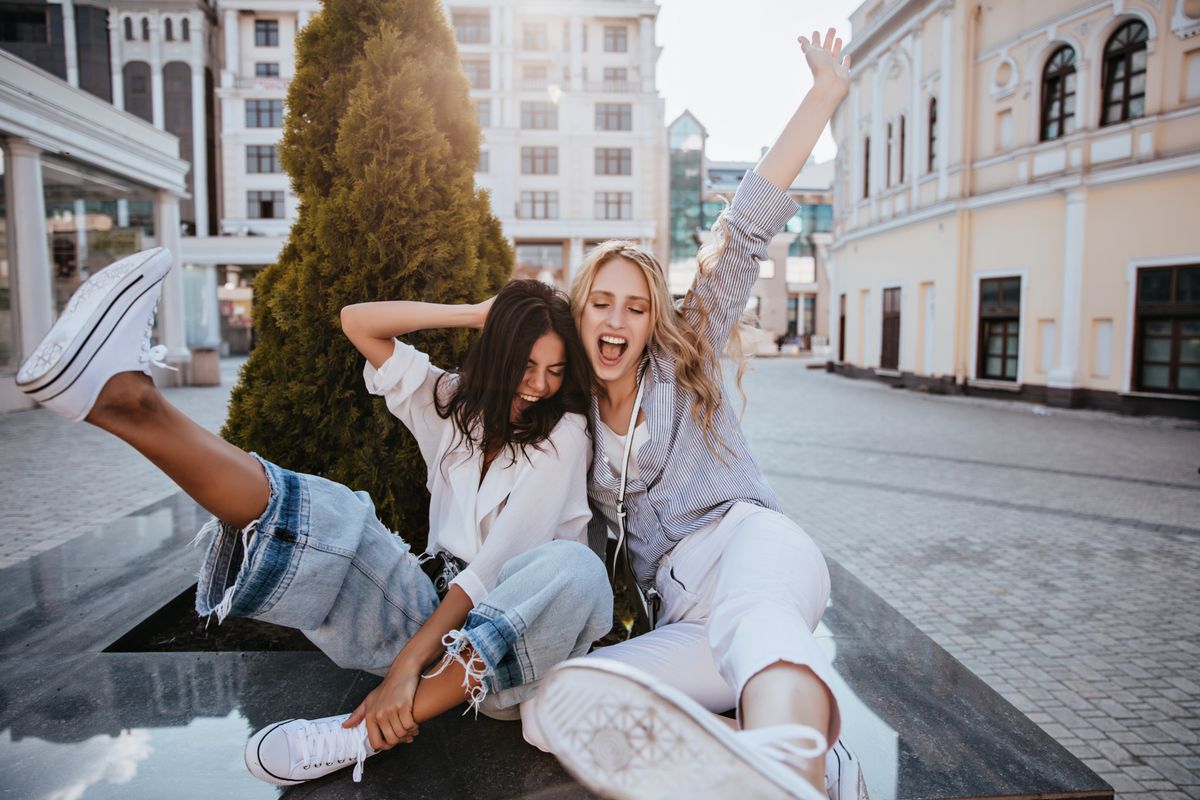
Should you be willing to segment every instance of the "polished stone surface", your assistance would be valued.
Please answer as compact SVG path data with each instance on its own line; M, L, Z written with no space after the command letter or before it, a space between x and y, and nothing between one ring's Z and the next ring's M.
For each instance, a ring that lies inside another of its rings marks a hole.
M318 653L116 653L98 652L187 587L201 554L186 547L204 516L189 500L174 498L0 573L0 756L7 767L0 798L150 798L273 797L281 792L250 777L242 763L243 744L255 729L279 719L298 716L318 717L349 710L378 682L376 677L340 670ZM819 632L840 674L844 736L863 762L873 800L982 797L1112 797L1112 790L1096 775L847 572L831 562L835 597ZM448 715L426 724L415 743L368 760L363 783L352 784L348 770L285 792L291 798L588 798L550 757L524 744L517 724Z

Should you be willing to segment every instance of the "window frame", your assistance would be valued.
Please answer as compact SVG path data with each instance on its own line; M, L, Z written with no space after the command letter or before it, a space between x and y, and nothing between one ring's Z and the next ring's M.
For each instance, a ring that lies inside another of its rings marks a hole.
M624 191L596 191L594 197L594 216L596 220L611 221L628 221L633 219L633 203L632 192Z
M1021 379L1021 353L1022 297L1026 279L1023 274L1001 274L976 276L976 350L975 379L1019 384ZM1005 324L1005 330L999 334L1004 341L999 356L1001 360L1000 375L989 374L987 363L989 331L992 325ZM991 308L984 308L984 286L989 283L997 283L997 297L1001 303ZM1017 306L1002 305L1006 283L1016 282ZM1013 377L1006 376L1007 365L1010 358L1014 363ZM1009 334L1006 325L1015 321L1016 327L1015 333ZM1013 350L1009 350L1010 339L1013 343Z
M1043 142L1054 141L1067 135L1074 129L1077 108L1078 76L1077 70L1078 56L1073 46L1064 44L1055 49L1044 65L1041 80L1041 100L1039 134L1039 140ZM1050 117L1050 106L1057 101L1059 112L1055 117ZM1050 135L1047 128L1050 123L1057 123L1058 129L1056 135ZM1073 109L1068 114L1066 107L1068 98L1075 101ZM1057 63L1063 54L1069 54L1069 61ZM1068 82L1072 77L1071 88L1067 89Z
M1100 127L1109 126L1146 116L1145 101L1148 67L1149 27L1140 19L1131 19L1117 27L1106 41L1102 59L1102 81ZM1121 88L1121 110L1118 118L1110 118L1110 107L1117 101L1110 97L1119 84ZM1114 47L1118 38L1125 32L1140 27L1141 31L1136 38ZM1138 72L1132 69L1133 57L1140 52L1146 52L1146 62ZM1143 87L1140 93L1131 92L1130 87L1134 78L1143 75ZM1130 102L1139 99L1143 102L1141 112L1135 116L1130 114ZM1123 73L1119 79L1115 75L1119 66Z
M629 34L628 27L624 25L605 25L603 31L603 51L607 53L624 53L628 52L628 46Z
M521 175L558 175L558 147L551 145L521 146Z
M927 173L933 173L937 168L937 146L938 142L937 133L937 116L938 112L936 95L930 98L928 113L928 132L927 145L928 149L927 158Z
M245 128L250 129L267 129L282 128L284 111L282 99L274 98L246 98L245 103ZM266 120L269 124L260 124L264 118L264 114ZM264 111L263 104L267 104Z
M255 78L264 77L271 78L280 76L280 66L279 62L255 62Z
M451 17L451 24L455 31L455 39L458 44L491 44L490 13L463 9L452 12Z
M895 371L899 370L901 306L902 286L883 286L881 290L881 336L880 369Z
M558 130L558 107L554 104L547 101L520 101L520 129L525 130Z
M246 146L246 160L245 164L247 174L282 174L283 170L279 158L278 147L274 145L262 145L255 144ZM263 168L264 162L267 168Z
M279 47L279 19L255 19L254 37L255 47Z
M632 147L596 147L594 157L594 174L598 176L632 176Z
M286 219L286 214L284 192L281 190L258 189L254 190L247 190L247 219ZM267 216L262 215L264 201L271 203L272 212L278 210L278 214ZM270 195L269 201L262 198L266 195Z
M1200 324L1200 298L1195 302L1183 302L1179 300L1180 273L1185 270L1195 270L1200 277L1200 261L1171 264L1143 265L1134 270L1134 295L1133 344L1130 387L1136 392L1177 395L1182 397L1200 396L1200 389L1178 389L1180 366L1200 368L1200 361L1182 361L1183 323ZM1168 361L1150 361L1151 365L1168 367L1168 387L1148 386L1143 381L1143 367L1148 364L1144 352L1146 338L1161 339L1166 338L1170 343ZM1166 272L1170 274L1166 301L1148 301L1143 298L1143 275L1154 272ZM1146 329L1151 322L1170 322L1171 330L1168 336L1154 335L1147 337Z
M595 131L626 132L633 130L633 108L632 103L597 102L595 106ZM616 126L609 125L615 121Z
M529 220L559 220L559 200L557 191L549 190L524 190L519 193L516 215L518 219Z

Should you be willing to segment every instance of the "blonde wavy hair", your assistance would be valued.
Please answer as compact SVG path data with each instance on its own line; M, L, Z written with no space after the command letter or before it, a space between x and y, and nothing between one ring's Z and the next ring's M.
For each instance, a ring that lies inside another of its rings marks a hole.
M691 287L680 303L672 302L665 271L653 255L637 243L625 240L609 240L595 247L587 254L571 287L570 296L572 313L579 327L598 270L613 259L624 258L637 266L645 277L650 290L650 309L651 321L650 342L670 352L676 358L676 378L683 387L693 393L692 416L701 429L711 452L724 463L718 448L734 454L716 431L715 417L722 402L720 353L713 350L704 334L709 322L709 312ZM724 249L728 229L722 215L713 227L715 236L698 253L699 272L706 275L711 272ZM738 325L734 325L728 351L737 365L737 387L743 398L741 383L746 367L745 355L742 351Z

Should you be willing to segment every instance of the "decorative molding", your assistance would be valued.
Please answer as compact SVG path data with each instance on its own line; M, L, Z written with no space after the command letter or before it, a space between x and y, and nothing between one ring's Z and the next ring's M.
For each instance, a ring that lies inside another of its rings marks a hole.
M1016 60L1006 53L1002 53L991 72L989 92L993 100L1001 100L1010 96L1016 91L1020 78L1020 70ZM1003 85L999 81L1000 69L1006 65L1010 68L1010 74L1008 79Z
M1200 16L1193 17L1186 15L1186 8L1187 0L1176 0L1175 8L1170 25L1171 30L1179 39L1188 39L1195 36L1200 35Z

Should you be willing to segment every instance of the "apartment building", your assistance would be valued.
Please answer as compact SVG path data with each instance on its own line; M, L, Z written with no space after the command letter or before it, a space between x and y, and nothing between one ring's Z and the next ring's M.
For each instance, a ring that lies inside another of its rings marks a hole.
M600 0L584 4L562 0L527 3L504 0L465 2L444 2L453 25L484 137L476 181L491 193L492 206L517 253L516 276L535 277L566 287L589 246L612 237L638 241L666 257L667 164L663 104L656 91L655 72L659 51L654 39L657 4L649 0Z
M830 303L836 368L844 372L950 391L1143 413L1200 416L1200 228L1195 225L1196 198L1200 197L1200 5L1182 0L1022 0L992 4L971 0L869 0L852 15L853 88L832 122L838 148Z

